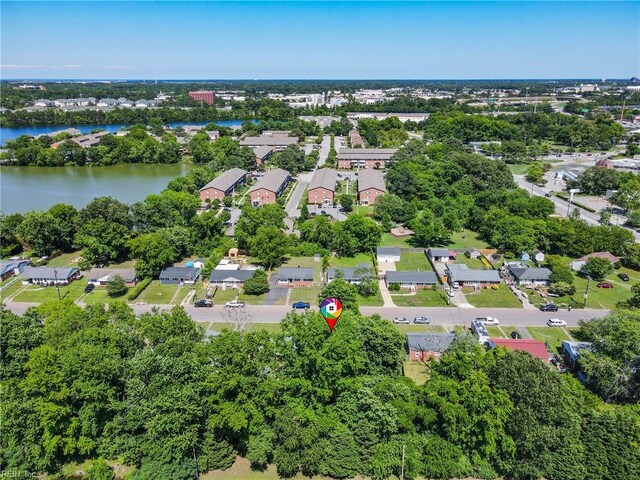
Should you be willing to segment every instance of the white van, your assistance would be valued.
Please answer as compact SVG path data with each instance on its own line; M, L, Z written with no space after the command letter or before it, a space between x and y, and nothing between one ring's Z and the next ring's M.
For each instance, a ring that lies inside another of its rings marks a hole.
M547 325L551 327L566 327L567 325L566 321L560 319L554 318L556 319L552 318L547 321Z

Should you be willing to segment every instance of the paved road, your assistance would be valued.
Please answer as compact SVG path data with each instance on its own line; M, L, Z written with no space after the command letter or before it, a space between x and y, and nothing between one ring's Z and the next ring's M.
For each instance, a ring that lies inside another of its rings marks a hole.
M421 315L429 317L434 325L468 325L475 317L490 316L500 319L501 325L532 326L545 325L549 318L560 318L567 321L569 326L575 326L580 319L589 319L601 317L608 314L609 310L579 309L574 309L570 312L565 310L554 313L547 313L536 310L493 308L485 308L465 309L450 307L427 308L423 307L361 307L361 313L365 315L372 315L376 313L390 320L397 316L411 318ZM250 323L279 323L286 314L292 311L291 307L283 306L249 305L242 310L247 316ZM215 306L211 308L196 308L189 304L185 308L195 322L226 322L229 316L224 313L228 310L222 306ZM7 307L15 313L22 314L28 307L38 305L31 303L7 302ZM131 305L136 314L150 312L154 306L150 305ZM161 309L169 309L173 306L155 306Z
M317 164L318 168L319 167L323 166L326 162L329 153L330 147L330 135L324 135L323 140L321 144L320 153Z

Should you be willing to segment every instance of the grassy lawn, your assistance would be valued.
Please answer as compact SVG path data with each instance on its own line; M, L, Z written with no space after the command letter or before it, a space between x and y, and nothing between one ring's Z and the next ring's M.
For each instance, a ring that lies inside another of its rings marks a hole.
M460 249L464 249L470 247L475 247L479 249L488 248L488 244L479 238L477 233L467 229L461 230L463 231L453 233L451 238L451 242L448 246L449 248Z
M368 217L372 216L374 211L374 207L370 206L358 205L359 206L354 206L352 213L356 213L364 216L368 216Z
M387 247L411 247L409 242L414 237L410 236L400 237L396 237L388 233L383 233L381 241L380 246Z
M23 288L22 282L19 278L19 280L13 283L0 292L0 300L6 299L10 297L14 294L19 290ZM2 283L7 284L11 280L13 280L13 277Z
M530 165L526 164L508 164L508 167L512 174L517 175L524 175L526 174L528 170Z
M384 302L378 288L375 295L368 297L364 297L358 294L357 299L359 306L383 306Z
M118 263L114 263L110 264L105 268L135 268L136 260L128 260Z
M425 384L429 377L427 369L425 365L420 362L405 361L403 367L404 376L413 380L417 385L421 385Z
M30 285L13 298L14 301L19 302L37 302L58 301L58 295L57 288L52 286L44 287L34 285ZM59 287L61 299L69 298L74 301L78 299L83 294L86 283L76 281L67 286L63 286Z
M74 252L68 253L64 253L57 257L52 259L48 262L47 266L52 267L77 266L77 264L70 263L72 259L80 257L83 251L79 250Z
M405 333L447 333L447 329L441 325L420 325L408 324L410 325L402 324L393 324L400 332ZM413 318L409 318L410 321L413 321Z
M558 353L563 340L569 340L568 336L564 333L563 329L555 327L527 327L528 331L533 338L544 342L547 344L547 348L553 353Z
M282 478L277 474L275 465L269 465L265 471L257 471L251 470L249 462L245 458L238 457L236 461L232 467L224 471L218 470L214 470L200 475L201 480L279 480ZM294 480L307 480L311 478L298 473L298 474L290 479ZM313 480L330 480L328 477L320 476L313 476ZM363 477L357 476L352 480L363 480Z
M489 333L490 337L503 338L505 337L499 327L493 326L487 326L487 329Z
M353 268L357 267L361 263L365 263L369 265L369 267L373 268L372 260L371 255L363 253L359 253L354 257L336 257L330 259L330 263L331 267L348 268Z
M442 307L447 306L445 298L445 294L443 290L433 291L430 289L419 289L415 295L406 295L392 294L393 300L396 306L405 307Z
M466 289L464 291L467 301L472 305L476 307L516 308L521 308L522 306L518 299L515 296L505 285L501 285L497 290L490 288L481 290L477 292L474 290L470 291Z
M313 257L291 257L281 266L286 267L314 268L314 281L321 281L322 267L322 260L316 262Z
M280 333L282 329L280 323L249 323L246 331L253 332L263 330L265 330L271 333ZM225 329L229 330L233 330L233 323L225 322L212 322L207 324L205 323L199 323L207 329L210 329L217 332L221 332Z
M100 303L105 304L116 301L120 301L127 302L127 294L120 297L114 298L108 296L106 287L96 287L91 293L84 296L82 301L87 304L95 304Z
M468 265L469 269L479 269L481 270L486 268L480 259L475 259L467 257L465 254L459 254L456 259L456 263Z
M417 270L424 271L431 271L433 270L425 254L426 253L409 253L401 252L400 262L396 262L396 270L401 271L413 271Z
M298 301L307 302L312 305L317 305L319 295L323 287L317 286L311 286L313 287L297 288L292 288L289 303L290 305Z
M136 301L141 302L146 302L150 304L170 304L179 287L176 285L161 285L159 280L153 280L137 298ZM186 289L188 292L188 287L182 287L182 289Z

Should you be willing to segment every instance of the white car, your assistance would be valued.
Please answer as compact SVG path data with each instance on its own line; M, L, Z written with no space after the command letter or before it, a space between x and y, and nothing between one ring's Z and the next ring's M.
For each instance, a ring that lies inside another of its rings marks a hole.
M498 319L491 317L480 317L475 320L482 322L481 323L484 325L494 326L498 326L500 324L499 323Z
M396 317L393 319L393 323L396 324L410 324L410 321L405 317Z
M226 302L225 307L231 308L244 307L245 305L245 303L244 302L240 302L236 300L233 300Z
M567 326L567 322L563 320L555 318L551 318L547 321L547 325L551 327L565 327Z

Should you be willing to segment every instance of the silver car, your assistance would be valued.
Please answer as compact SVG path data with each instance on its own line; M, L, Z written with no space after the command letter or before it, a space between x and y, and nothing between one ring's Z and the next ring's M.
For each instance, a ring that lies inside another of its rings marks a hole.
M395 317L393 321L394 324L410 324L409 320L405 317Z

